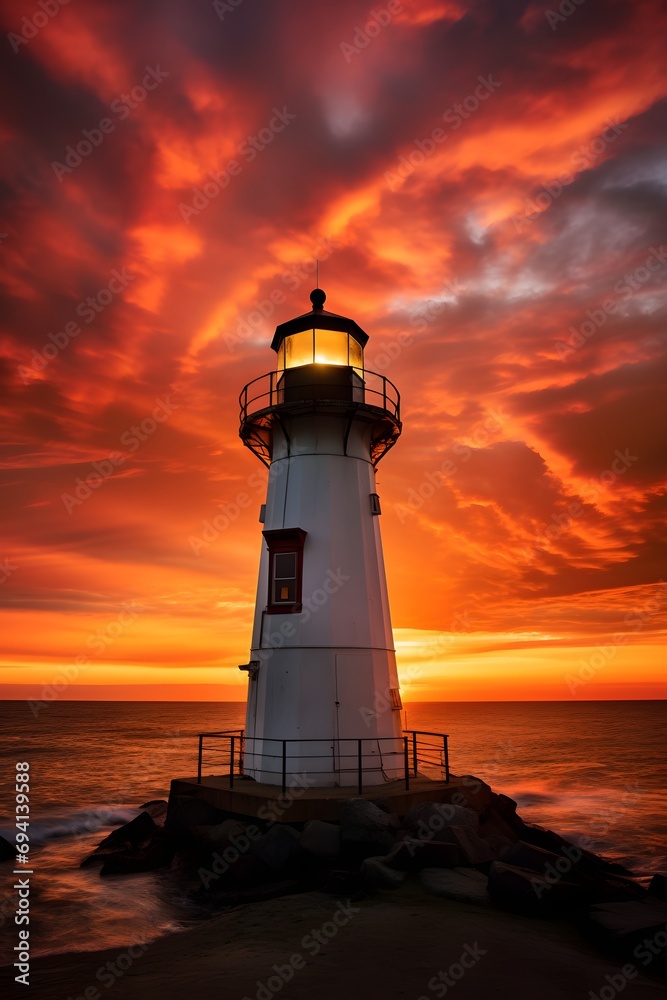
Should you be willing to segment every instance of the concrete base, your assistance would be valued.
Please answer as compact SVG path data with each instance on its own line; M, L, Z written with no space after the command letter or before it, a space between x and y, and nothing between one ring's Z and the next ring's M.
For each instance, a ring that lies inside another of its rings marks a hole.
M357 788L348 787L330 788L313 788L296 785L289 787L283 795L279 786L259 783L236 776L232 788L228 776L207 776L199 784L196 778L174 779L171 784L169 803L169 814L176 810L177 800L183 797L195 798L220 811L247 819L265 816L268 808L279 823L304 823L313 819L339 822L342 803L351 798L360 797ZM454 802L460 804L467 804L479 811L486 803L480 802L480 794L470 797L470 786L461 778L450 776L450 782L434 780L420 774L410 779L410 787L406 789L404 779L387 782L380 786L375 785L363 790L361 798L382 803L397 815L404 815L411 805L424 801ZM476 802L467 802L472 797Z

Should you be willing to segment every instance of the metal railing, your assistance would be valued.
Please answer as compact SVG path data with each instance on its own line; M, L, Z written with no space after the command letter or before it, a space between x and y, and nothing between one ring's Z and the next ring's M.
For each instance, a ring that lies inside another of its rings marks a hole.
M320 402L328 400L354 402L370 406L382 411L400 423L400 395L394 384L383 375L364 369L350 369L350 383L346 386L339 381L321 381L313 379L312 383L299 384L291 386L288 381L291 374L299 372L298 368L268 372L245 385L239 397L241 426L255 414L277 406L290 405L296 400L305 402L310 391L311 398ZM340 390L345 390L346 394L342 395Z
M251 764L247 771L269 773L273 776L279 776L283 795L288 787L288 779L297 775L303 778L304 768L292 772L289 765L292 760L327 761L327 766L322 768L310 766L306 773L339 775L356 773L356 782L359 795L363 792L364 778L372 771L391 771L402 777L408 790L411 777L415 777L424 769L435 770L446 782L450 781L448 735L426 731L404 730L401 737L322 739L293 739L287 740L247 737L242 729L199 734L197 782L201 784L203 765L212 766L213 760L218 769L215 776L228 776L230 788L234 787L235 777L246 775L246 759L250 756ZM314 745L327 752L319 753L309 748ZM369 766L369 758L372 754L374 766ZM211 762L208 754L214 755ZM266 744L271 748L267 753Z

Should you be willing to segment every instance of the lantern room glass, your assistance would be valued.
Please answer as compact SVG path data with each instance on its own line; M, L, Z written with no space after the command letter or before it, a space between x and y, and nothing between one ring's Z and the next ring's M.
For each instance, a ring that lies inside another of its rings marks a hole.
M315 328L287 336L278 350L277 369L292 368L315 363L353 367L359 370L363 370L363 351L361 346L354 338L344 331L327 330Z

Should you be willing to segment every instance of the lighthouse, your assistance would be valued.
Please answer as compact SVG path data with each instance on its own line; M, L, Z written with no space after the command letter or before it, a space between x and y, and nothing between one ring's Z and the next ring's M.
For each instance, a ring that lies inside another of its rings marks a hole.
M376 486L375 467L401 436L399 393L385 376L366 370L363 353L369 337L354 320L325 310L326 294L319 288L310 293L311 310L278 326L270 346L277 356L274 369L246 385L241 393L240 439L269 468L266 502L260 510L261 550L250 660L239 668L249 673L243 773L259 782L284 785L286 775L308 775L310 784L326 788L360 783L378 785L404 774L400 695L380 531L381 506Z

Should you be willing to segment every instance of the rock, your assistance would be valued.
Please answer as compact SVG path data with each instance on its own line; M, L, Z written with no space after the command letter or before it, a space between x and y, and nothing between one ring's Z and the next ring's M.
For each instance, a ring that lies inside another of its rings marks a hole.
M195 852L191 849L177 849L169 866L171 871L178 872L189 872L197 868L197 857Z
M665 930L667 923L667 906L658 900L648 897L648 901L631 901L597 904L593 905L588 912L589 928L599 940L611 946L615 952L643 947L646 956L652 962L661 952L661 959L665 961L665 948L664 939L660 945L656 936L661 935L663 939L667 937ZM647 964L642 955L634 951L635 957L642 958L642 964ZM652 949L646 949L646 941L652 944Z
M164 826L167 814L168 804L166 800L152 800L141 805L139 808L148 813L151 817L157 826Z
M168 814L166 819L165 826L181 834L189 834L192 828L197 826L216 825L226 818L224 812L215 808L205 801L192 795L177 795L172 797Z
M361 867L361 874L364 885L369 888L376 889L389 889L394 890L400 888L406 877L406 873L391 867L386 863L386 859L373 857L363 860Z
M390 799L382 798L375 798L370 802L377 807L387 816L391 827L397 830L401 825L400 817L395 814L392 810L392 804Z
M558 866L565 867L566 860L561 855L550 852L520 840L508 847L501 860L506 864L534 872L543 875L548 874L556 878L560 877L573 867L572 862L568 862L568 867L562 872Z
M305 824L300 839L301 848L318 858L327 859L334 859L339 856L341 837L339 825L318 820L311 820Z
M132 820L113 831L98 844L98 850L118 846L128 845L135 847L148 838L157 828L155 823L149 813L144 811Z
M210 842L214 843L229 842L234 838L238 838L245 832L245 824L235 819L227 819L220 823L215 825L210 828L208 838Z
M590 889L591 903L620 902L636 900L642 902L650 902L651 898L647 889L636 882L632 879L617 875L607 873L603 871L592 877L579 873L579 880Z
M107 857L100 871L100 876L146 872L171 865L175 852L175 845L171 836L161 828L156 828L156 833L144 843L134 850L117 852Z
M577 869L582 873L594 877L601 874L615 874L631 877L632 873L623 866L615 862L611 862L569 842L553 831L530 825L523 824L520 834L521 840L551 852L565 857L577 855L581 855L576 863Z
M489 803L498 797L492 791L490 786L481 778L477 776L468 774L460 776L457 780L458 784L466 788L466 794L470 796L475 796L479 803Z
M15 845L12 844L2 836L0 836L0 862L10 861L10 860L14 859L17 853Z
M554 853L520 840L505 848L499 860L509 866L531 872L543 878L549 886L564 883L574 883L586 890L586 901L591 902L609 902L636 899L646 895L646 890L631 880L607 872L604 866L590 868L587 861L582 872L581 860L583 856L581 850L562 841L562 853ZM549 890L554 899L559 897L560 889L553 893Z
M663 901L667 901L667 877L663 874L658 873L653 876L648 889L649 894Z
M489 895L487 889L488 878L474 869L459 867L451 870L436 868L429 868L422 870L419 876L419 882L426 891L432 895L464 902L479 904L489 904Z
M415 872L427 868L453 868L461 864L460 850L456 844L433 840L420 840L413 838L408 838L396 844L383 860L385 864L405 872Z
M496 860L496 855L490 844L482 838L469 826L453 826L444 829L441 835L442 839L450 840L457 845L463 864L471 866L485 864Z
M494 855L494 860L503 860L503 856L509 847L512 847L513 841L499 834L492 834L486 834L483 838Z
M287 867L301 853L300 836L299 832L292 827L284 824L276 824L250 846L250 850L254 856L258 858L273 871L279 871Z
M79 867L83 869L91 867L100 866L104 865L107 860L113 856L126 853L132 851L132 846L128 842L105 848L97 848L89 855L81 861Z
M356 798L347 800L342 804L340 827L341 844L352 849L355 853L364 857L386 854L394 846L395 838L396 818L385 812L373 803L364 799Z
M253 839L258 839L260 835L259 827L253 825L247 829L246 825L235 819L228 819L218 824L193 827L191 831L194 837L201 843L207 847L221 851L228 847L232 847L238 850L247 850ZM245 832L250 829L250 836Z
M517 818L517 802L502 793L498 793L493 795L495 811L513 828Z
M505 837L508 841L513 842L518 839L516 824L510 823L505 819L493 808L488 808L480 817L479 832L486 840L490 835L495 835Z
M492 862L489 871L488 891L491 897L501 905L512 910L533 913L545 913L577 906L587 901L586 891L581 885L561 879L556 881L551 881L546 877L535 872L501 862Z
M414 803L408 810L403 821L405 827L417 835L421 839L437 836L444 828L452 825L467 826L477 832L479 825L479 817L473 810L449 803L429 802Z

